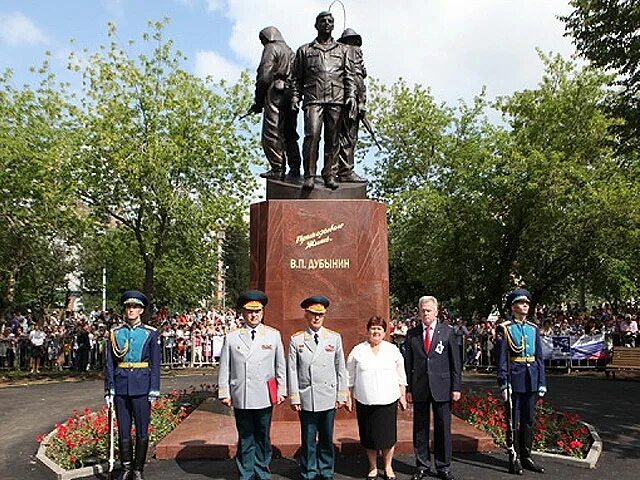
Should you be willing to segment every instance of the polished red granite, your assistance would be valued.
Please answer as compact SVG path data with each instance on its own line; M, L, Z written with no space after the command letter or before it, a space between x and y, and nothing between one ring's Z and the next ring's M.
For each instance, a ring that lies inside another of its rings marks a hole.
M265 291L269 299L265 312L265 323L280 330L286 349L292 334L306 327L300 303L306 297L317 294L325 295L331 302L324 326L342 333L346 356L353 346L364 338L367 320L375 314L389 319L389 293L386 206L372 200L270 200L251 205L250 235L251 239L251 287ZM297 420L297 415L288 408L281 406L274 411L274 420Z
M156 459L231 459L236 453L237 434L233 416L220 413L220 405L208 400L156 446ZM454 452L482 452L495 451L496 447L491 437L456 417L452 417L452 439ZM279 421L273 423L271 433L274 455L294 457L300 446L300 429L298 421ZM334 443L337 450L346 456L364 453L360 445L355 412L342 419L336 421L334 433ZM395 452L399 454L409 454L413 453L411 412L409 410L398 415L398 441Z

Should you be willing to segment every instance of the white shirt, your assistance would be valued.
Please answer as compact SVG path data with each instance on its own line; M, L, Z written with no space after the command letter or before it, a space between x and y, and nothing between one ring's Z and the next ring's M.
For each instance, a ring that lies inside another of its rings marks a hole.
M369 405L389 405L400 398L400 384L406 387L407 383L403 356L395 345L386 341L380 343L378 352L374 353L369 343L365 341L355 346L347 358L348 386L353 388L353 397L361 403Z
M427 325L426 326L423 322L423 345L428 331L430 338L429 337L430 343L433 338L433 336L434 330L437 325L437 321L434 320L431 324Z
M44 343L46 338L46 334L44 331L32 330L30 333L30 337L31 343L35 346L43 346Z

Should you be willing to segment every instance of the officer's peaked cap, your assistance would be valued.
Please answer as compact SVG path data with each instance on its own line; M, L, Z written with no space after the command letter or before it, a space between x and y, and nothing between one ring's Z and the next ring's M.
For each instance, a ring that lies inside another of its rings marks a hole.
M351 28L346 28L343 32L339 40L337 40L341 43L347 43L347 41L352 40L355 42L355 45L360 46L362 45L362 38L358 33L357 35L356 31Z
M148 300L146 296L141 292L137 290L129 290L124 292L121 296L121 303L123 306L129 304L135 304L144 307L148 306Z
M529 291L525 289L516 289L507 296L506 305L508 309L515 303L522 301L526 301L531 304L531 295Z
M237 307L243 309L254 311L262 310L261 309L268 304L268 299L265 293L261 291L257 290L248 290L241 293L238 298Z
M320 295L314 295L303 300L300 305L302 308L313 313L324 314L329 306L330 304L329 299L324 296Z

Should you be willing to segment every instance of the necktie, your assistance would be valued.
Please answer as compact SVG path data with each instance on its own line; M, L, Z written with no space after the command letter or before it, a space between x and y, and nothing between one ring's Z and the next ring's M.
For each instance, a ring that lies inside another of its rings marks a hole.
M251 332L251 336L252 342L255 338L255 332L256 334L255 330L252 330Z
M430 331L431 333L431 329L430 325L427 329L425 336L424 343L425 352L428 354L431 344Z
M314 340L316 345L318 345L319 341L319 338L317 333L315 333L314 336Z

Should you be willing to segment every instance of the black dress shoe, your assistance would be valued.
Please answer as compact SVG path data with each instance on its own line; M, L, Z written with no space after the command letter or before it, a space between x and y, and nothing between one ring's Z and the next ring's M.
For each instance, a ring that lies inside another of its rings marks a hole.
M304 189L310 190L314 188L315 184L315 181L313 177L306 177L304 181L302 187Z
M432 469L421 469L413 475L411 480L426 480L430 477L434 477L436 476L436 472Z
M510 458L509 465L509 473L519 475L523 475L523 469L519 459L518 458L512 459L514 458Z
M522 460L522 467L525 469L539 473L544 473L545 469L541 466L537 465L531 457L523 457Z
M446 470L442 470L437 473L437 477L443 480L455 480L455 478L451 472L452 471Z

